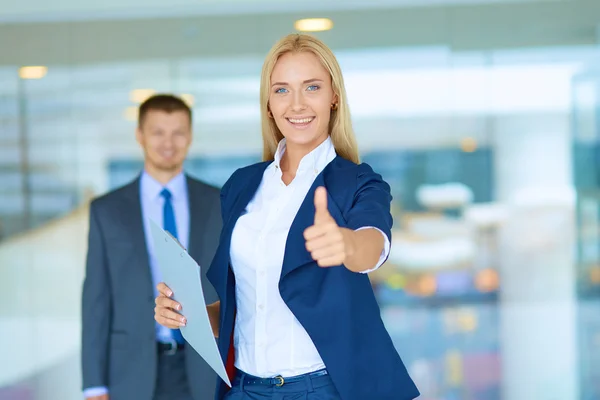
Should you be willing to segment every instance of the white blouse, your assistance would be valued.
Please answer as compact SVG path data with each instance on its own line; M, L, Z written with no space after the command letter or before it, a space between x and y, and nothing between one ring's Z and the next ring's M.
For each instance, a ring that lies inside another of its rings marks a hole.
M288 377L315 371L325 367L323 361L308 334L281 298L278 287L282 267L287 236L294 218L316 177L337 155L329 138L303 158L293 181L287 186L283 183L280 165L281 157L285 151L285 138L280 142L273 162L265 170L262 181L254 197L246 207L246 212L238 219L232 234L230 256L236 284L237 309L234 335L235 357L235 366L246 373L261 377L283 376ZM385 247L378 263L371 271L379 267L387 257L390 247L388 237L384 233Z

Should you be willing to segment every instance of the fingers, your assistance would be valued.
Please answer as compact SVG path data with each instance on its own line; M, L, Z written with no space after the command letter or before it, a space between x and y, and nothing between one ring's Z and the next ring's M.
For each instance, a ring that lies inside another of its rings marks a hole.
M163 282L161 282L157 285L157 289L160 294L162 294L167 297L171 297L173 293L171 289Z
M329 235L316 235L313 237L311 232L306 232L305 237L307 236L310 238L306 238L306 242L305 244L306 248L309 252L313 252L327 247L339 245L343 244L343 237L339 230L330 233Z
M168 328L173 329L177 329L182 327L186 325L186 322L184 317L166 309L163 309L163 311L155 311L155 320L161 325Z
M159 295L155 300L155 304L160 307L169 308L174 310L181 311L182 307L181 304L167 297L165 297L161 295Z
M342 243L336 243L336 244L319 249L311 252L312 258L317 261L324 260L333 257L337 260L342 260L345 258L345 254L344 247Z
M176 329L186 325L186 318L180 314L168 308L159 306L157 305L154 310L155 312L155 320L161 325L172 329Z
M346 256L345 245L344 238L340 229L335 225L335 229L325 229L325 226L312 226L305 231L305 235L306 241L305 245L307 250L311 253L311 257L316 261L319 266L336 266L342 264Z
M319 266L324 266L341 265L346 256L345 246L343 240L325 236L311 241L307 241L306 246L307 250L311 253L311 257L316 261Z
M163 283L161 281L157 286L159 293L158 297L156 297L155 302L156 306L154 310L155 314L155 320L161 325L172 329L176 329L186 325L186 319L178 311L182 310L181 304L170 298L173 294L172 290Z
M343 257L339 255L334 255L336 256L328 257L316 260L317 264L321 267L332 267L339 266L343 264Z
M315 219L314 221L315 225L327 222L331 219L327 206L327 190L323 187L318 187L315 192L314 200L315 210Z
M306 241L312 240L319 237L331 234L335 234L339 229L338 225L333 220L330 222L311 226L304 231L304 237Z

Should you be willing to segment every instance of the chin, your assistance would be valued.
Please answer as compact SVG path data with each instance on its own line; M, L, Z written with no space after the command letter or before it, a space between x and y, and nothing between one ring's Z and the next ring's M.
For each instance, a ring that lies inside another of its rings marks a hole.
M286 142L302 146L309 145L315 142L320 140L321 138L320 136L314 133L310 133L304 132L300 133L296 132L292 132L294 133L285 134Z
M182 166L182 162L176 162L171 161L167 162L160 162L155 164L155 167L160 170L163 171L167 172L171 172L178 169Z

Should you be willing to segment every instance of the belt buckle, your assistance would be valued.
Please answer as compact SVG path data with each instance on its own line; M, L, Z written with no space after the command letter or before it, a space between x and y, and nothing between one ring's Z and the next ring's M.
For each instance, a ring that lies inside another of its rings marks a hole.
M274 379L278 380L279 382L274 385L278 387L279 387L283 386L285 381L284 382L284 378L280 375L278 377L277 375Z
M164 353L167 355L172 355L176 354L178 350L177 343L173 338L169 338L165 344L169 344L170 345L170 349L166 350Z

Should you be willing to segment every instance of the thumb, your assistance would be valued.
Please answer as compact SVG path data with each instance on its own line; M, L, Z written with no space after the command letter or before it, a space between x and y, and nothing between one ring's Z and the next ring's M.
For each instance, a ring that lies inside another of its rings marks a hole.
M327 221L330 217L330 215L327 206L327 190L323 187L318 187L315 192L314 200L315 210L315 224Z

